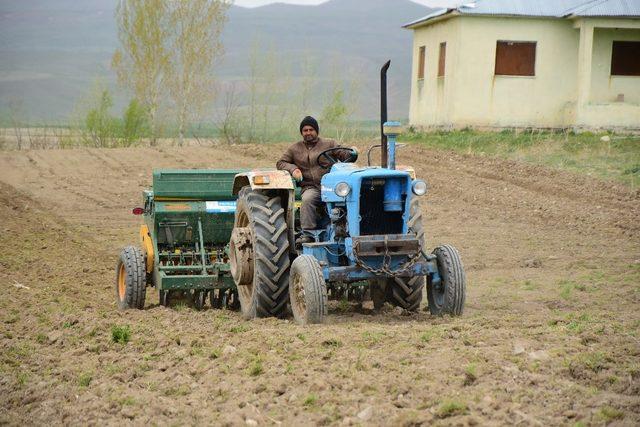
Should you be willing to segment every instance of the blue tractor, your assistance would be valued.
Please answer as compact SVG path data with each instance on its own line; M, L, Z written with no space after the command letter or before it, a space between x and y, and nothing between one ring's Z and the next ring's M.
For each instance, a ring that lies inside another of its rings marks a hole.
M230 268L243 315L247 318L288 315L289 306L296 321L302 324L321 323L327 314L328 296L370 295L376 308L387 302L409 311L418 311L426 284L429 311L435 315L461 315L464 307L466 283L464 270L458 251L450 245L437 246L431 253L426 250L420 198L427 193L427 183L416 178L412 168L396 168L396 138L401 132L400 122L386 122L386 77L387 63L382 71L382 113L383 133L381 166L359 166L353 163L357 158L356 152L345 162L338 161L332 148L320 154L331 169L321 180L321 197L326 206L326 226L312 232L314 241L296 246L296 237L301 231L296 228L296 187L287 171L257 170L236 174L232 193L237 196L234 225L227 250Z

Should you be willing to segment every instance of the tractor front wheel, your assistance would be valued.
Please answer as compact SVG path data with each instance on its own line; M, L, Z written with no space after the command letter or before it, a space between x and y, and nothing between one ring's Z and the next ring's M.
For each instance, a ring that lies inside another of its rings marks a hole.
M289 279L289 291L291 307L295 321L300 324L308 324L321 323L327 314L327 291L326 284L323 277L322 270L316 259L309 255L301 255L294 260L292 264Z
M133 308L142 309L144 308L146 292L146 275L144 259L141 249L133 246L130 246L123 249L117 264L116 271L116 281L115 285L116 301L119 309L122 310Z
M432 315L440 315L449 314L454 316L458 316L462 314L464 306L466 289L466 278L462 262L459 253L454 247L447 245L443 245L434 249L433 253L436 257L439 274L441 279L440 283L435 284L429 279L427 286L427 293L429 310Z

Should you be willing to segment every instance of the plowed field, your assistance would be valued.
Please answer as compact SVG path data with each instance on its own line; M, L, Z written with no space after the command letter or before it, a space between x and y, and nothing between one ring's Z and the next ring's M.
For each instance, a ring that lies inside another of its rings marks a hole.
M137 242L139 219L129 212L140 203L142 190L150 184L152 168L271 167L286 145L264 146L0 151L0 287L0 424L197 424L262 425L337 424L414 425L427 424L486 425L640 424L640 193L628 187L526 164L426 150L414 144L402 149L399 163L412 164L431 187L423 202L429 247L448 242L460 250L468 277L467 306L461 318L437 318L424 311L409 316L389 306L375 313L353 304L333 303L325 325L301 327L288 320L266 319L246 322L237 312L207 309L199 312L182 303L170 308L158 306L158 295L149 289L145 310L118 312L114 299L115 264L121 247ZM112 326L130 326L131 336L127 344L112 342Z

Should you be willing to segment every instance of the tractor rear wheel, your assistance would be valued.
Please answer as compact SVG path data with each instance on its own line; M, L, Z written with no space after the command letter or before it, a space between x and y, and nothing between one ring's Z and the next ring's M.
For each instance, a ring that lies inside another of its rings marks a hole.
M128 246L123 249L117 264L116 273L115 291L118 308L122 310L133 308L142 309L144 308L146 293L146 275L144 259L141 249L133 246Z
M281 317L286 314L288 298L289 274L289 244L286 219L280 197L271 197L264 193L246 186L240 190L237 203L234 227L230 244L230 268L237 286L241 310L245 318L266 317L272 316Z
M386 286L387 301L394 305L409 311L416 311L419 309L423 294L423 289L425 285L425 276L416 276L408 278L402 278L398 277L387 279ZM410 208L408 226L409 233L415 233L420 242L421 249L424 246L424 230L422 222L422 213L420 207L419 199L414 196L410 203Z
M441 280L439 284L435 284L429 281L427 285L427 291L429 310L432 315L440 315L449 314L454 316L458 316L462 314L464 306L466 289L466 278L461 259L457 250L453 246L443 245L434 249L433 253L436 257L437 261L438 269Z
M309 255L301 255L294 260L291 266L289 281L289 291L291 303L291 308L296 322L300 324L308 324L321 323L327 314L327 289L322 272L322 270L316 259Z

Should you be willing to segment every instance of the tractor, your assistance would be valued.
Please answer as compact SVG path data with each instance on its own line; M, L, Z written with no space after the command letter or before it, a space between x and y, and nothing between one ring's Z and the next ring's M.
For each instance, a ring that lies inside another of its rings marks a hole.
M396 166L396 140L402 129L400 123L386 121L386 82L387 62L381 71L382 105L381 166L357 166L358 153L354 149L333 148L320 154L317 160L331 169L321 180L321 198L326 208L322 228L308 232L312 241L299 244L299 190L288 172L275 170L154 170L153 190L143 192L144 207L134 209L134 214L142 214L145 220L140 230L141 248L131 246L123 249L116 271L116 300L120 308L143 308L147 285L158 288L161 305L167 305L176 292L190 295L196 308L202 308L208 295L212 308L240 308L244 318L293 316L299 324L321 323L327 315L328 300L346 295L370 296L376 309L388 302L412 313L419 309L426 283L428 310L435 315L461 315L464 307L466 284L464 269L458 251L450 245L437 246L430 254L426 250L420 198L427 193L427 184L416 177L413 168ZM347 150L351 154L346 161L338 161L337 150Z

